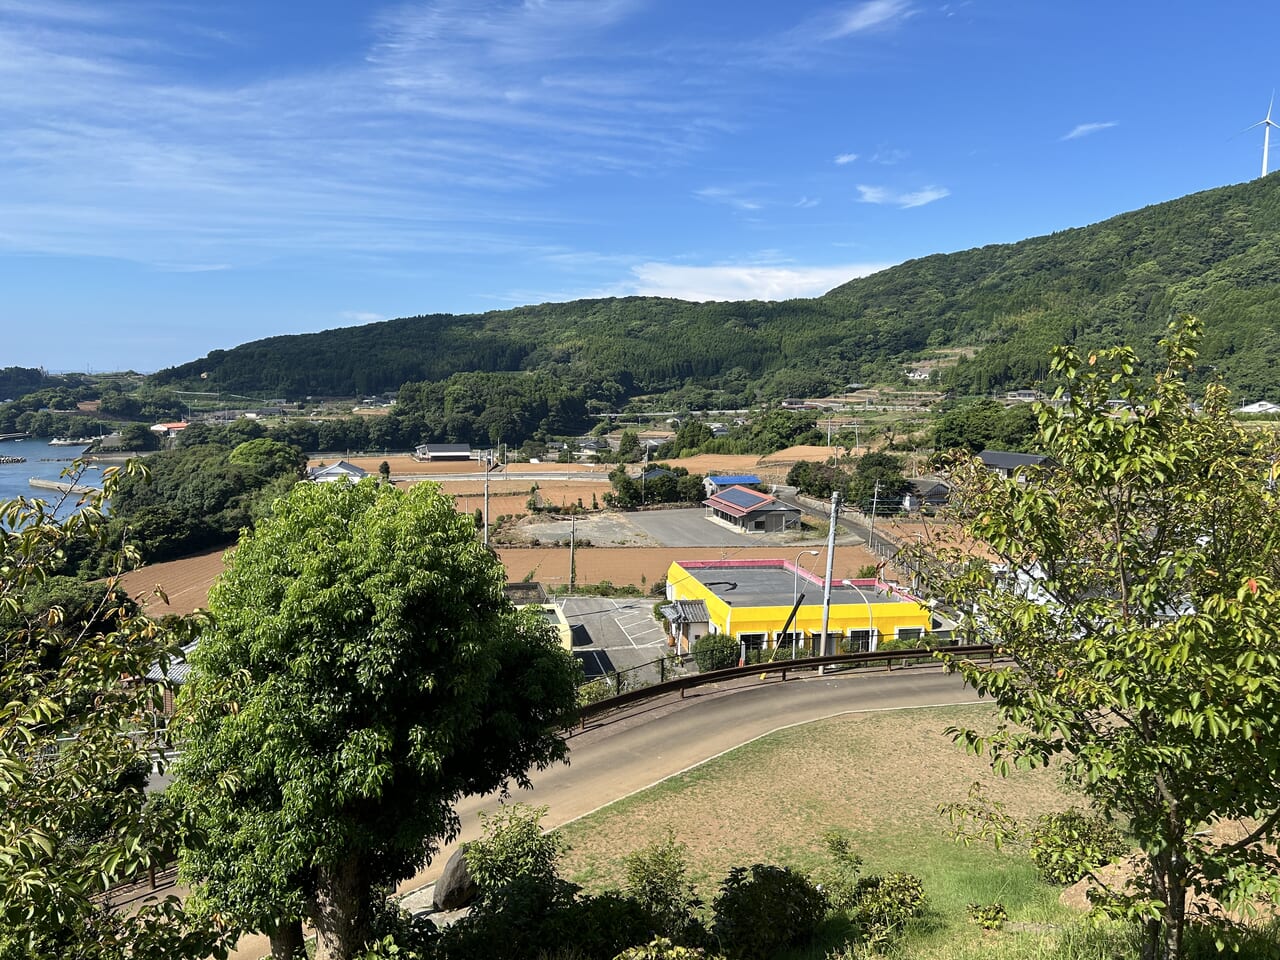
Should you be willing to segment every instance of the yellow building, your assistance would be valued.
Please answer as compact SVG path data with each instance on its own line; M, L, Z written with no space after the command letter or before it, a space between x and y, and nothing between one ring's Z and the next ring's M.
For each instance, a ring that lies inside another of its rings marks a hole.
M667 571L666 604L662 612L680 649L687 651L694 641L708 633L730 634L747 650L789 646L813 647L821 634L823 610L823 580L787 560L675 561ZM832 581L828 632L830 653L875 650L883 639L919 640L931 627L932 613L919 599L874 578ZM796 601L802 593L804 599L789 630L783 632Z

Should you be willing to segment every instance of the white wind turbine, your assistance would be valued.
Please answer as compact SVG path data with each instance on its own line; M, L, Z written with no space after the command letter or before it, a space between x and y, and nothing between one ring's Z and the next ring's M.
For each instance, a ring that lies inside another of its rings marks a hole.
M1268 173L1268 162L1270 130L1274 127L1280 129L1280 125L1273 121L1271 117L1275 96L1274 91L1269 105L1267 113L1264 119L1246 128L1246 132L1260 126L1264 128L1264 138L1262 158L1261 176L1265 177Z

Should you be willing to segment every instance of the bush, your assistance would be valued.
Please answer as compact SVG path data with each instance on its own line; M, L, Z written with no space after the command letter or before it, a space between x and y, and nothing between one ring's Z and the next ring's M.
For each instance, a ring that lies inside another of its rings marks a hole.
M791 650L787 646L779 650L774 648L747 650L746 662L750 665L787 662L793 659ZM815 655L811 646L797 647L794 659L798 660L808 658Z
M785 948L811 938L827 913L827 899L805 876L786 868L773 865L756 864L749 867L736 867L731 870L713 904L713 933L728 956L745 960L766 960Z
M557 869L559 858L564 849L564 841L558 834L544 833L540 824L548 807L532 807L521 802L494 812L480 814L484 835L467 846L465 854L467 865L478 890L481 904L492 905L500 903L506 898L509 888L526 884L550 888L558 878Z
M876 648L880 652L893 652L903 650L913 650L926 647L927 643L924 638L906 638L894 636L881 638Z
M674 945L671 940L658 936L647 944L630 948L617 955L613 960L718 960L713 956L708 956L703 949Z
M650 941L655 932L655 920L651 913L635 900L614 891L609 891L596 896L586 896L568 903L553 913L539 932L537 940L540 951L556 945L567 955L584 960L612 960L621 950ZM511 956L509 950L492 956Z
M700 671L705 672L737 666L739 658L739 644L733 637L726 634L706 634L694 643L692 650L695 661Z
M373 914L369 922L368 940L358 955L359 960L435 960L435 945L439 938L439 932L433 921L424 915L415 916L384 896L391 891L385 890L373 900Z
M824 834L823 840L832 861L818 876L821 887L828 900L830 910L843 912L851 910L856 906L858 895L858 883L863 860L853 850L848 837L838 831L832 830Z
M687 875L687 846L676 840L673 832L669 830L665 838L629 855L624 858L625 888L628 894L651 914L657 925L657 931L679 943L700 941L702 932L695 915L702 905L695 895L694 885Z
M923 912L926 902L923 883L918 877L908 874L894 873L881 876L871 876L858 881L854 895L855 906L853 918L855 925L867 940L879 941L898 935L910 920Z
M984 904L972 903L968 904L968 910L970 921L984 930L991 931L1000 930L1008 920L1008 913L1003 904L998 903Z
M1075 883L1092 870L1125 855L1131 849L1121 834L1109 821L1073 808L1064 812L1041 816L1029 832L1028 843L1031 857L1045 882L1063 885Z
M600 677L577 687L577 702L579 707L590 705L615 695L615 682L606 677Z

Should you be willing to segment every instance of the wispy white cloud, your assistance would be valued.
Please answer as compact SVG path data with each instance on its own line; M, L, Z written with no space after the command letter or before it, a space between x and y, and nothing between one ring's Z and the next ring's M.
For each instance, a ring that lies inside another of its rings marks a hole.
M910 152L900 148L888 147L880 147L868 158L869 162L880 165L891 166L901 163L910 157Z
M230 83L220 75L173 67L201 56L218 31L191 23L162 25L155 11L136 4L109 6L65 0L0 0L0 175L7 186L0 200L0 250L112 257L173 269L245 265L288 253L324 252L375 257L401 252L529 249L531 226L557 223L563 216L555 206L527 201L546 186L607 172L640 175L681 162L724 128L720 104L698 77L667 65L629 57L616 32L640 0L537 0L500 6L475 0L431 0L398 6L373 20L363 56L317 67L266 70ZM187 39L200 50L174 50Z
M816 207L821 203L820 199L807 196L802 196L794 205L795 207L801 209L810 209Z
M825 50L843 53L847 44L858 37L891 30L915 16L918 11L910 0L866 0L860 3L825 7L801 20L789 29L759 44L753 52L755 62L804 68L812 68L814 56Z
M930 185L915 191L900 192L881 186L858 184L857 188L859 192L859 201L866 203L880 205L893 205L904 209L922 206L944 198L950 195L950 191L944 187Z
M1116 126L1118 125L1116 121L1108 121L1106 122L1095 122L1079 124L1059 139L1064 141L1081 138Z
M837 165L847 165L859 159L859 154L855 153L842 153L835 156L833 162Z
M624 283L625 291L638 295L662 296L697 301L757 299L774 300L817 296L851 279L869 275L892 265L887 263L860 263L826 266L787 266L756 264L735 264L696 266L658 262L646 262L632 267L632 279Z
M726 205L739 211L752 212L761 210L765 205L765 201L746 195L739 188L723 187L706 187L695 191L694 195L701 200Z
M834 18L835 22L829 38L836 39L897 23L913 14L912 5L904 0L870 0L841 11Z

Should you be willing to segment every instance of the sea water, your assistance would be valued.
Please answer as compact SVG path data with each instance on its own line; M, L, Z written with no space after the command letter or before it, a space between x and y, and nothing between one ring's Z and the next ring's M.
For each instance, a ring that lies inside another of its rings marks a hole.
M40 498L52 504L63 497L59 491L32 487L29 483L31 477L55 481L68 479L61 476L63 470L71 466L76 457L86 450L88 446L48 446L49 438L28 438L24 439L0 441L0 457L26 457L26 463L0 463L0 501L9 501L19 497ZM101 487L100 470L87 468L77 482L86 486ZM59 513L65 515L75 508L79 496L73 495L68 498Z

